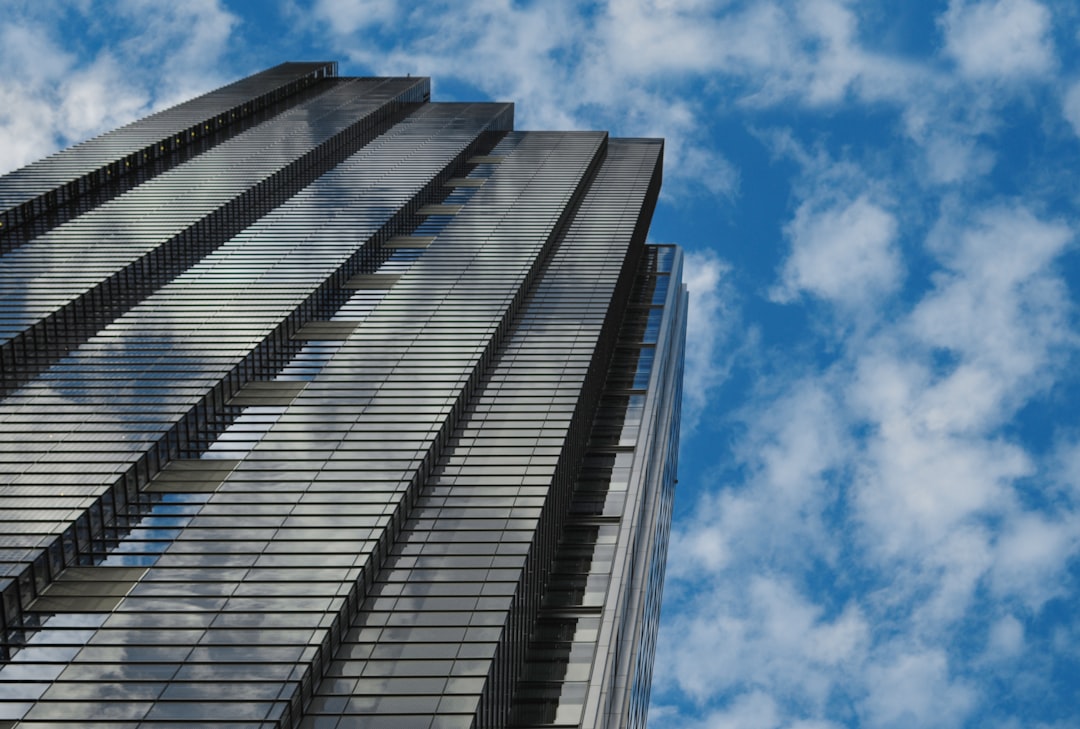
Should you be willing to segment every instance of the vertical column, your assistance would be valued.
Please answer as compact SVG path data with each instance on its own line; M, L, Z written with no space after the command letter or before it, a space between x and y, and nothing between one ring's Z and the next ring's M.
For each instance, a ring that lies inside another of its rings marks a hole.
M512 692L569 502L570 485L583 451L583 428L589 420L621 312L649 218L640 214L658 190L659 145L626 146L612 141L605 160L562 239L517 317L424 487L387 562L321 686L304 726L387 727L431 715L431 727L502 726L508 717Z
M648 383L648 391L643 405L634 456L627 475L626 504L620 520L609 590L598 639L599 648L585 711L589 726L644 728L646 722L676 477L688 291L681 281L682 253L672 245L652 249L650 265L643 274L642 305L647 306L653 327L647 325L641 340L646 342L655 336L655 347L650 358L641 357L634 378Z

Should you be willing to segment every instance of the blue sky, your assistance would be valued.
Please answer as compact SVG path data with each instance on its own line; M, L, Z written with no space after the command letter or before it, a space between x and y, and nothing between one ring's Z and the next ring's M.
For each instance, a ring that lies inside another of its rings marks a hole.
M419 3L342 0L29 2L3 0L0 18L0 169L7 170L158 108L286 59L338 59L344 74L431 75L436 99L513 99L520 129L610 129L615 135L666 137L665 187L650 238L685 246L692 293L683 452L651 722L658 729L795 729L965 727L1062 729L1075 726L1080 697L1080 466L1077 205L1080 192L1080 8L1057 0L882 1L611 0L607 2L448 0Z

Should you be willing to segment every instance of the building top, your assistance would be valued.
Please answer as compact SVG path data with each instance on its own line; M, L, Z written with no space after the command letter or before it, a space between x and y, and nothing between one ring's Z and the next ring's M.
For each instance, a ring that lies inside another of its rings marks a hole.
M337 76L337 62L294 62L281 64L91 139L0 177L0 226L7 229L31 220L120 177L134 175L164 157L189 147L205 148L207 140L220 140L239 129L246 128L252 119L308 89L320 79Z

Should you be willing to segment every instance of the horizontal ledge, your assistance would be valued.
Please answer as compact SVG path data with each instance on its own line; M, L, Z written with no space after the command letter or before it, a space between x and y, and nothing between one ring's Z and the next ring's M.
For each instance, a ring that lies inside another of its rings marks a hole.
M434 204L421 207L418 213L421 215L453 215L458 213L463 207L462 205L442 204Z
M399 279L401 274L357 274L348 280L343 286L343 288L356 290L365 289L390 289Z
M396 236L383 243L383 247L388 249L409 248L427 248L435 240L435 236Z
M310 322L302 327L291 337L295 340L343 340L348 338L358 326L358 322L341 321L339 322L327 321Z
M304 381L257 381L249 382L243 387L228 401L227 405L244 407L253 406L287 406L308 384Z
M449 187L458 187L475 188L483 186L486 182L486 178L472 178L458 177L450 179L444 184Z
M175 492L188 493L206 493L215 491L241 461L237 459L196 459L177 459L169 462L150 482L143 491L152 493Z

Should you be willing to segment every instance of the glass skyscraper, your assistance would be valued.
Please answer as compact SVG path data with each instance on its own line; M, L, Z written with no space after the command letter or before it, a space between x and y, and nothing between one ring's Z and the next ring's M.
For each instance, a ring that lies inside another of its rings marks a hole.
M332 63L286 63L83 143L0 178L0 542L3 644L0 665L0 727L298 727L317 728L617 727L644 726L675 478L686 309L678 248L644 243L661 182L662 140L611 138L604 132L515 132L511 103L431 103L427 78L343 78Z

